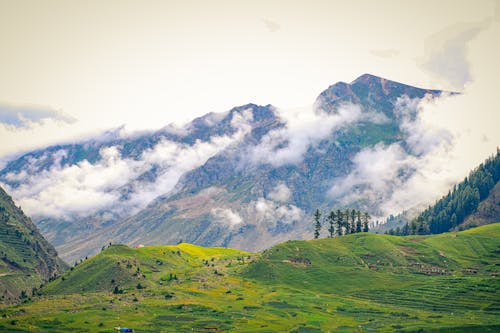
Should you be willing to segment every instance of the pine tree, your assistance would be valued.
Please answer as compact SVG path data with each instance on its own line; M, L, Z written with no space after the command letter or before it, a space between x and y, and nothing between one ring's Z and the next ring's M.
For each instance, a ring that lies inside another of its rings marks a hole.
M335 229L334 225L336 217L335 212L332 210L329 214L327 218L329 225L329 230L328 228L330 238L333 238L335 234Z
M321 214L319 210L320 209L317 209L314 215L314 220L315 224L314 225L315 230L314 231L314 237L315 239L319 238L321 229Z
M417 232L417 224L415 220L413 220L410 222L409 229L409 235L415 235Z
M400 236L401 236L401 229L398 225L398 227L396 227L394 234Z
M353 208L351 211L351 234L356 233L356 212Z
M368 212L364 212L363 217L363 232L368 232L369 230L369 221L371 218Z
M409 235L410 230L409 227L408 223L405 223L403 227L401 232L403 236L405 236Z
M342 231L343 225L343 215L341 211L339 210L337 210L337 215L336 213L337 221L337 234L338 236L342 236L343 234L343 229Z
M351 233L351 226L349 220L349 210L346 210L345 213L345 218L344 222L345 232L346 235Z
M357 211L357 216L356 227L356 231L357 233L362 232L362 228L361 213L360 211Z

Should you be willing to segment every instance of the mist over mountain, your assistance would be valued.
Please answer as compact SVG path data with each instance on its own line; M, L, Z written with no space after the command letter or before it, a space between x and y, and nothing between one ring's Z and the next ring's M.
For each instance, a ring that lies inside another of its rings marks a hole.
M270 105L262 106L251 104L236 107L225 113L210 113L182 127L168 126L156 132L144 132L131 136L123 135L118 130L98 138L78 143L54 146L28 153L8 163L0 173L0 182L35 221L44 235L52 242L65 259L72 260L91 254L108 242L120 242L134 245L175 243L181 240L205 246L228 246L250 250L259 250L288 239L311 238L310 216L316 208L351 208L369 211L372 216L382 218L394 213L424 204L442 194L456 178L445 178L435 181L436 166L442 162L455 141L451 133L436 126L429 126L420 118L423 105L439 102L439 98L453 98L453 94L414 87L366 74L350 83L338 82L322 92L311 107L283 110Z

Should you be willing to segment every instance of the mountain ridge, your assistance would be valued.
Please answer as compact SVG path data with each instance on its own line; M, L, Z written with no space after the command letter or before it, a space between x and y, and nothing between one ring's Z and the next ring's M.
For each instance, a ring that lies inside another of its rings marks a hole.
M364 75L350 84L338 83L347 89L338 95L333 84L319 95L313 108L291 112L280 110L270 105L262 106L247 104L219 114L212 113L197 118L182 128L168 128L131 139L121 139L105 143L95 141L69 147L56 146L19 157L0 172L0 181L18 194L24 205L39 212L33 215L41 230L58 249L65 259L73 261L92 254L109 241L133 244L174 243L181 239L202 245L230 246L258 250L287 239L308 237L310 229L307 219L314 209L335 206L369 211L373 215L386 214L380 207L396 190L395 183L403 183L416 172L412 167L403 167L393 174L396 181L384 180L389 186L385 194L373 200L367 200L378 190L369 179L357 184L350 185L359 167L358 156L395 153L407 156L416 156L407 140L409 136L407 124L417 121L418 102L425 97L437 98L442 92L413 87L370 75ZM75 195L59 200L47 202L48 193L58 190L74 191L75 178L78 184ZM101 174L111 175L112 181L90 186L84 179L102 178ZM79 197L100 197L90 209L79 201ZM211 191L217 194L208 206L199 200ZM80 239L90 240L87 247ZM69 255L71 248L80 250Z

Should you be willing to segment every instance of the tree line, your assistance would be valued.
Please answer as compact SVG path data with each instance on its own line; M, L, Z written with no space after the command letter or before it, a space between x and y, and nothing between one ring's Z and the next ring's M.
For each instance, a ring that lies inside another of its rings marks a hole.
M390 229L387 233L393 235L416 235L437 234L449 231L463 223L468 216L476 211L480 202L485 199L496 184L500 179L500 151L498 148L496 155L489 158L477 168L470 172L469 176L447 193L432 206L430 206L414 219L407 223L401 228Z
M358 210L349 210L349 209L342 211L340 209L336 210L332 210L322 219L323 214L317 209L314 215L314 238L316 239L320 237L323 224L327 225L328 237L340 236L362 232L368 232L369 230L370 215L366 212L362 212Z

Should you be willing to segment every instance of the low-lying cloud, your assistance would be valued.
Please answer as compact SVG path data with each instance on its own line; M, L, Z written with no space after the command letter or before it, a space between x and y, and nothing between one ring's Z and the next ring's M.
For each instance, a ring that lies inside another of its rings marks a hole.
M211 214L215 221L221 223L226 224L232 227L240 224L244 222L242 218L238 213L231 210L232 209L215 208L211 210Z
M294 205L290 204L283 204L262 198L260 198L257 200L252 202L249 206L252 212L252 214L258 223L265 223L275 225L279 220L279 222L287 224L291 223L295 221L301 221L305 215L303 211L299 208Z
M330 136L334 130L353 123L357 121L363 116L368 116L368 114L363 114L359 106L351 104L347 104L339 108L338 112L334 114L330 114L310 107L290 110L278 110L279 116L284 120L286 125L282 128L271 131L263 137L260 143L251 149L250 156L253 163L257 164L264 163L268 163L276 167L286 164L295 164L300 162L309 147L314 147L322 140Z
M395 105L395 113L400 116L400 129L404 134L404 140L389 145L381 144L364 149L352 158L353 169L347 177L334 180L328 195L346 206L355 205L370 209L376 207L372 214L381 218L413 208L421 208L430 204L449 190L453 184L459 182L475 167L494 152L500 140L500 136L493 126L488 125L489 117L474 117L466 105L472 101L467 92L460 95L444 95L440 98L410 99L406 97L400 98Z
M16 173L8 173L4 178L9 182L20 182L19 187L10 187L6 184L2 184L30 216L46 216L67 219L86 215L101 210L109 210L119 214L130 214L144 207L158 196L172 191L183 174L204 164L208 159L229 146L238 142L250 131L249 119L252 112L242 114L235 113L231 124L237 130L233 135L214 136L207 141L198 140L192 145L175 142L164 139L151 148L144 151L138 159L122 157L120 146L107 147L100 150L100 159L93 164L85 160L70 166L62 165L61 160L69 153L62 149L50 155L46 154L37 159L33 158L25 169ZM48 169L40 171L37 166L41 159L52 166Z
M335 180L328 194L332 198L337 200L344 206L356 205L368 209L372 209L371 213L378 217L384 217L392 214L428 203L443 193L453 182L458 180L462 177L461 170L452 171L447 166L452 157L453 148L460 143L450 130L445 128L442 124L428 121L427 116L430 108L438 108L457 96L444 95L438 98L427 96L422 99L411 99L406 96L400 97L394 105L394 113L398 119L403 137L401 141L388 145L381 143L364 149L352 158L353 166L352 171L346 177Z
M268 197L273 200L284 203L289 201L292 195L292 193L290 189L283 183L279 183L268 195Z

